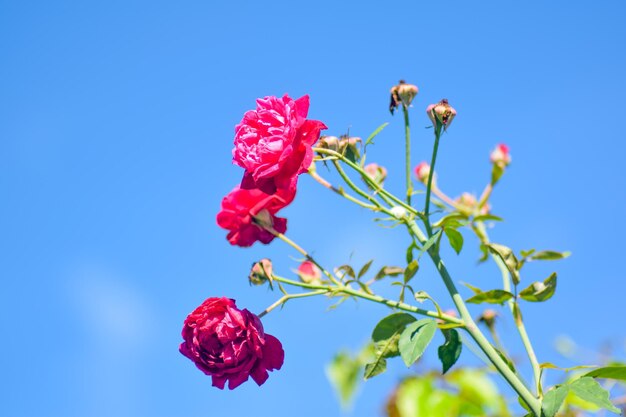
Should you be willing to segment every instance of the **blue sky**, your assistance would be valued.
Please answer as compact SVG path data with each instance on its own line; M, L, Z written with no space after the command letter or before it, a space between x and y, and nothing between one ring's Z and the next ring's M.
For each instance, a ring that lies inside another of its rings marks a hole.
M281 339L286 351L285 367L260 388L251 382L230 393L219 391L177 351L183 319L208 296L230 296L242 306L258 313L278 297L263 288L249 288L246 278L251 262L269 255L283 275L296 266L293 252L280 243L243 249L231 247L214 221L221 198L240 180L241 170L231 164L233 127L260 96L271 95L311 96L310 117L326 122L330 133L366 136L383 122L391 122L367 157L389 168L388 188L400 193L403 185L402 120L387 113L388 89L402 77L421 88L412 110L414 162L427 158L432 137L423 108L445 96L460 113L442 143L438 169L441 186L451 195L481 191L489 174L488 152L499 141L511 145L514 162L493 197L493 211L508 220L492 232L493 239L513 247L570 250L574 256L558 264L529 266L527 281L543 279L555 268L560 280L556 296L546 304L527 306L524 315L541 360L569 364L554 352L554 337L564 333L591 350L610 340L625 351L623 250L625 194L623 113L626 90L624 2L397 2L386 5L376 2L158 2L0 1L0 261L3 286L0 296L2 390L0 394L0 414L10 416L241 416L342 415L322 370L337 349L361 347L386 309L360 302L329 312L324 299L298 301L264 319L266 330ZM377 258L377 265L401 263L408 240L399 230L380 229L369 220L373 217L302 178L297 199L284 213L289 219L289 234L328 266ZM409 372L398 360L388 373L365 384L351 415L377 416L392 385ZM468 235L465 257L445 253L456 280L495 287L499 281L495 265L475 266L476 249ZM430 268L424 267L418 278L424 289L443 298L442 286ZM524 357L510 322L503 323L504 337L523 364ZM463 363L476 363L467 350Z

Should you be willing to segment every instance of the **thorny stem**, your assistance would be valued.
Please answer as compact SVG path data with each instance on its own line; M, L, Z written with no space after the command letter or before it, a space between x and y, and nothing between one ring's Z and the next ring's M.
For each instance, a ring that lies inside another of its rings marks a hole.
M404 116L405 132L405 161L406 181L406 201L408 205L411 205L411 198L413 191L413 187L411 175L411 159L410 155L411 143L410 134L409 113L407 105L403 104L402 107Z

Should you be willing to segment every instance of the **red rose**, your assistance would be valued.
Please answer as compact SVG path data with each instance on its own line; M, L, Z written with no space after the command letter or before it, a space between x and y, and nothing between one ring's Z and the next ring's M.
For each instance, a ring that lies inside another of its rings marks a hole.
M259 241L266 244L272 241L275 236L254 222L254 217L257 217L257 221L263 221L280 233L285 233L287 219L274 216L278 211L289 204L295 196L296 188L295 178L288 188L278 190L271 195L259 189L242 189L238 186L222 199L221 210L217 216L217 224L221 227L230 231L227 236L228 241L233 245L245 247L251 246L254 242Z
M280 341L274 337L265 333L260 319L246 309L239 311L233 299L212 297L206 300L186 318L182 332L183 341L179 349L182 354L193 361L200 370L212 377L212 385L223 390L227 382L231 390L248 380L249 375L259 386L268 379L268 371L281 368L284 360L284 353Z
M241 188L260 188L267 192L271 192L275 189L288 187L293 177L308 170L313 158L312 145L319 140L321 130L327 128L321 121L306 120L309 104L308 94L294 101L287 94L282 98L271 96L257 100L257 110L246 112L242 120L236 127L233 154L233 162L246 170Z

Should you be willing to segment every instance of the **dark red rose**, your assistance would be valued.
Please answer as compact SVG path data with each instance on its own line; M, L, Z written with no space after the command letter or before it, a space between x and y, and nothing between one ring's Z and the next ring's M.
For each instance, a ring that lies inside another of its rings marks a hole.
M246 112L242 120L236 127L233 154L233 162L246 170L241 188L259 188L271 193L275 188L287 188L293 177L308 170L313 158L312 146L319 140L321 130L327 128L322 122L306 119L309 107L309 96L307 95L295 100L286 95L281 98L270 96L257 100L257 110Z
M271 194L255 188L249 189L243 189L238 186L223 198L220 211L217 216L217 222L220 227L229 230L227 237L228 241L233 245L245 247L251 246L254 242L259 241L266 244L273 240L274 235L254 222L254 216L281 233L285 233L287 221L285 218L276 217L275 214L290 203L295 196L296 188L295 177L289 188L280 189Z
M200 370L212 377L212 385L223 390L227 382L230 390L240 385L251 377L258 385L262 385L268 378L268 371L280 369L284 360L284 353L280 341L274 337L265 333L260 319L246 309L240 311L236 306L234 299L212 297L206 300L186 318L182 332L183 341L179 349L182 354L193 361Z

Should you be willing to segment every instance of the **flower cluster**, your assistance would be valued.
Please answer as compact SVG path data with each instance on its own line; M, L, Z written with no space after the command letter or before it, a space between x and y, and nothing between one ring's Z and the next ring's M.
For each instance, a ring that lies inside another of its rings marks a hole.
M241 184L233 189L222 201L221 210L216 217L219 226L229 231L227 238L231 244L244 247L250 246L257 241L267 244L274 238L273 232L284 233L286 229L286 219L275 216L277 212L292 202L295 195L298 175L307 171L313 159L312 147L319 139L321 130L326 129L325 125L319 121L306 119L309 107L309 99L307 95L295 100L286 95L281 98L272 96L257 100L257 109L246 112L242 120L236 127L233 154L233 163L245 169Z
M194 362L197 368L212 377L212 385L223 390L227 382L229 389L233 390L251 377L259 386L268 379L268 371L281 369L284 359L284 352L280 341L274 337L265 333L260 319L246 309L240 310L232 299L212 297L206 300L186 318L182 332L183 341L179 349L182 354Z

